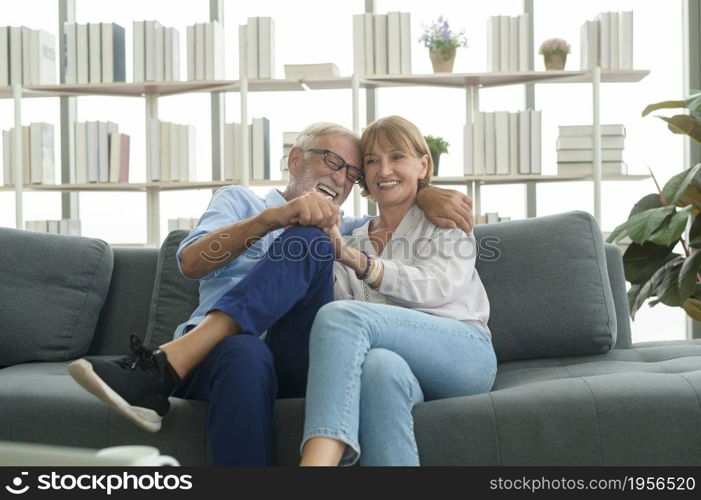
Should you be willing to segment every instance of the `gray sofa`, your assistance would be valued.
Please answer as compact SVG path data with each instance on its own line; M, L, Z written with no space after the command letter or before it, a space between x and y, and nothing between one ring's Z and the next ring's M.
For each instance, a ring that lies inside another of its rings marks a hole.
M618 247L604 244L594 219L584 212L479 226L474 231L480 247L477 266L491 301L490 326L500 364L493 390L487 394L426 402L414 408L415 428L422 465L701 465L701 341L656 342L632 345L621 256ZM206 433L207 403L171 398L172 408L159 434L146 433L127 421L80 388L67 373L67 362L84 354L113 356L127 353L129 334L136 333L152 346L168 340L175 326L187 317L197 302L197 283L181 277L175 264L175 250L186 232L171 232L161 249L110 247L98 240L0 229L0 367L0 440L67 445L95 448L131 443L153 445L187 465L211 464ZM296 465L303 420L303 399L278 400L274 424L276 460L281 465Z

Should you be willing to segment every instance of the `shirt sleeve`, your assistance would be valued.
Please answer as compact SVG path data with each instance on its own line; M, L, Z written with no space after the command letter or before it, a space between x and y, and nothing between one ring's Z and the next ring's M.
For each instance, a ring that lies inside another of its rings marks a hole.
M247 217L248 210L244 209L250 204L248 199L251 195L244 190L246 189L239 186L232 186L221 189L213 196L207 209L200 218L196 226L180 244L176 254L176 259L178 267L182 275L190 280L182 271L181 262L181 256L184 249L202 236L223 226L237 222Z
M475 236L465 234L460 228L446 230L436 228L436 235L422 245L415 247L414 264L404 264L394 260L382 259L384 270L382 281L377 290L396 304L410 308L418 308L422 307L433 308L439 307L456 299L459 294L464 293L464 285L474 272L477 253Z
M353 296L352 291L348 277L346 266L335 260L333 268L334 274L334 300L352 300Z
M364 225L364 224L375 217L367 215L361 218L347 217L346 216L342 217L341 222L340 231L342 235L346 236L351 234L355 229Z

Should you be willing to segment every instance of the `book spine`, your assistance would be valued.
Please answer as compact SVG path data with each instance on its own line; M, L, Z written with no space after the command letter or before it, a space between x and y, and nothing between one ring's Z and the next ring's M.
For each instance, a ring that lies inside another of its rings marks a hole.
M486 174L485 161L485 112L478 111L474 113L473 132L473 159L474 173L478 176Z
M528 13L518 16L518 30L519 36L518 49L519 53L518 60L518 71L531 71L531 66L529 54L530 42L530 17Z
M494 113L495 139L496 150L495 154L496 164L496 174L501 175L508 175L509 171L509 153L510 149L509 142L509 114L505 111L498 111Z
M509 17L509 71L514 72L519 71L519 17Z
M76 24L77 54L77 84L86 84L90 82L90 58L89 47L88 24Z
M487 22L487 53L488 71L493 72L497 72L501 70L500 59L500 41L501 37L500 32L500 23L499 16L490 16Z
M109 183L118 183L120 174L121 161L120 157L121 153L121 143L120 134L113 132L109 134Z
M509 17L504 15L499 15L500 25L500 38L499 42L500 54L500 67L501 71L509 71L509 58L510 42L509 38L510 22Z
M470 119L463 127L463 174L467 176L474 175L475 171L474 167L473 148L473 123Z
M365 33L365 66L366 64L365 74L369 75L373 75L377 73L376 69L375 54L375 16L370 13L364 13L365 27L364 31Z
M101 44L102 40L101 33L101 27L99 23L88 23L89 49L89 83L100 83L102 80L102 70L101 63L102 59Z
M364 19L364 14L353 15L353 68L354 74L361 76L365 75L365 53L364 46L365 42Z
M541 174L541 164L542 160L541 155L541 150L542 136L541 132L542 116L542 112L539 110L531 110L530 113L531 120L530 121L531 126L530 131L531 142L530 146L531 152L531 174Z
M492 175L496 174L496 147L495 124L495 112L486 112L485 115L484 135L485 139L485 173L488 175Z
M518 118L518 113L509 113L508 117L509 119L509 175L519 175L518 166L519 155L518 144L519 139Z
M121 150L120 155L120 166L119 183L129 183L130 150L130 136L126 134L120 134L120 146Z
M633 40L633 11L625 11L619 13L619 68L625 70L631 70L634 68L633 59Z
M411 47L412 43L411 34L411 16L410 12L402 12L400 15L400 34L401 42L400 46L401 62L401 74L412 75L411 56Z
M519 174L523 175L527 175L531 173L530 131L530 110L524 110L519 112L519 119L518 123L519 129Z
M87 136L86 138L87 128L85 122L75 122L75 182L78 184L83 184L88 182L87 175L87 166L88 162L87 155L88 151L87 146Z
M94 121L86 122L86 146L87 152L86 156L87 162L87 181L92 183L98 182L99 178L98 168L99 162L99 156L98 149L99 145L98 134L98 122Z
M195 30L195 25L191 26L188 26L186 30L187 56L187 80L190 81L196 80L196 53Z
M133 21L133 82L141 82L145 81L145 25L144 21Z
M249 17L248 20L246 35L247 33L247 42L246 46L247 50L247 55L246 59L247 63L247 75L249 79L255 79L259 78L259 52L258 41L259 17Z
M260 17L258 23L258 78L265 79L271 79L275 77L274 70L274 20L270 17Z
M9 38L9 27L0 26L0 86L9 86L10 82L10 61Z
M401 52L400 13L398 12L389 12L387 15L387 74L401 74Z
M375 74L384 75L388 73L387 34L387 14L378 14L374 16L374 24L375 34L374 38L375 56Z

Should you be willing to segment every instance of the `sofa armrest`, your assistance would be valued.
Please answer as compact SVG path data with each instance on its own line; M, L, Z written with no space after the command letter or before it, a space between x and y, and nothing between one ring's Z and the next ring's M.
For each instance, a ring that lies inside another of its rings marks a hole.
M632 344L629 311L625 279L624 274L621 251L615 244L605 244L605 249L607 264L607 268L616 312L617 324L617 337L615 348L630 348Z

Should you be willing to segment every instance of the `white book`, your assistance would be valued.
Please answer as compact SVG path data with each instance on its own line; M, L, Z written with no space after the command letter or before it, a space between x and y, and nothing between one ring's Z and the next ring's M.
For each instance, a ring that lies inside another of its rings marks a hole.
M239 25L238 40L239 38L239 77L242 78L248 74L248 64L247 60L248 54L248 37L247 33L248 27L247 25Z
M102 45L102 82L126 82L125 38L125 31L123 27L115 23L101 23Z
M634 68L633 57L633 11L624 11L619 13L619 41L618 45L619 53L619 68L625 70L631 70Z
M593 136L593 125L562 125L558 127L559 137L572 136ZM617 136L626 136L625 127L623 124L601 124L601 135L606 136L610 135Z
M166 63L170 66L171 81L180 81L180 36L178 31L173 28L169 28L170 38L170 45L172 49L172 53L170 59L167 59Z
M196 80L204 80L206 77L206 23L197 23L195 26L195 72Z
M387 74L401 74L401 54L400 13L397 11L387 12Z
M246 34L247 40L246 47L247 75L249 79L255 79L259 78L259 71L258 28L258 17L249 17L247 27Z
M235 168L237 161L235 153L235 144L238 139L236 135L237 130L236 123L225 123L224 128L224 161L222 171L222 179L228 181L234 180Z
M156 81L164 81L165 77L165 28L160 23L156 22L154 30L154 37L155 43L154 56L155 68L154 75Z
M474 113L473 132L473 160L474 174L478 176L486 174L485 163L485 112L478 111Z
M207 24L205 29L206 45L205 78L208 80L224 80L224 66L225 62L224 55L224 33L222 25L218 22L214 21Z
M557 159L558 163L575 162L592 162L594 159L594 151L591 149L584 149L580 150L557 150ZM620 149L602 149L601 154L601 158L602 162L615 162L623 161L624 150Z
M0 26L0 86L9 86L10 82L9 73L10 60L9 41L9 27Z
M177 148L175 151L171 150L171 160L175 160L173 164L173 169L171 173L171 178L176 178L181 182L186 182L190 181L189 176L189 166L188 162L189 158L188 149L188 133L187 135L188 125L176 125L177 140L176 142ZM176 172L176 165L175 161L177 161L177 175ZM171 130L171 134L175 133ZM178 159L174 159L176 155Z
M405 74L409 75L412 74L411 57L411 47L412 43L411 34L411 16L410 12L400 12L400 53L401 65L400 63L401 74Z
M31 84L31 51L30 47L31 31L29 28L23 27L21 28L22 38L22 82L25 86Z
M300 132L283 132L283 136L282 142L283 140L283 146L287 146L292 147L296 142L299 136Z
M30 33L30 82L34 85L52 85L56 83L56 48L55 37L51 34L43 30L32 30Z
M10 186L13 184L12 179L12 175L14 167L12 162L13 158L12 151L13 146L12 139L13 137L11 128L10 130L2 130L3 150L3 185Z
M195 28L194 25L192 26L188 26L186 32L187 54L187 80L192 81L196 79L196 72L195 74L196 62L195 60L196 56Z
M130 148L130 136L126 134L120 134L120 150L121 148L120 156L119 179L119 183L128 183L129 181Z
M365 62L365 25L364 14L355 14L353 17L353 70L354 74L361 76L365 75L366 71Z
M102 57L101 46L102 40L100 23L88 23L88 29L89 45L88 49L89 55L89 83L100 83L102 80Z
M269 17L258 17L258 78L263 79L275 79L275 24L273 18Z
M31 184L31 165L30 160L31 155L30 136L30 126L22 126L22 160L23 182L26 185Z
M501 71L500 56L501 53L500 44L501 37L500 32L500 20L499 16L490 16L487 22L487 59L488 71L493 72Z
M563 175L576 176L580 175L585 176L593 176L593 163L589 162L580 162L576 163L558 163L558 175ZM614 161L612 162L602 162L602 173L604 176L609 175L626 175L628 174L626 162L620 161Z
M10 68L9 73L10 84L13 85L18 84L22 84L23 80L23 64L22 47L23 41L22 32L22 28L18 27L9 27L9 52L10 56L9 63Z
M251 128L251 147L252 165L251 178L255 180L264 180L270 178L270 156L269 125L269 119L264 118L253 118Z
M151 118L148 120L147 143L148 147L147 168L147 182L157 182L161 180L160 148L161 142L160 124L159 119Z
M609 24L610 34L610 48L609 52L610 62L610 69L616 70L620 69L619 56L619 12L610 12L610 20Z
M496 146L495 123L495 112L485 112L484 130L485 150L485 174L490 175L496 175Z
M77 56L77 84L85 84L90 82L90 60L89 47L88 24L76 24Z
M509 175L510 162L509 155L510 151L509 136L509 113L506 111L498 111L494 113L495 137L495 142L496 150L495 154L496 162L496 175Z
M509 17L509 72L515 72L519 71L519 17Z
M558 137L556 144L556 150L581 149L593 149L593 138L590 134L585 136L568 136ZM604 149L624 149L624 144L625 136L621 135L606 135L601 137L601 147Z
M173 55L173 41L172 34L173 28L164 28L164 81L173 81L173 67L172 63Z
M509 167L508 171L509 175L519 175L518 166L519 155L518 144L519 138L518 117L518 113L508 113L509 123Z
M474 167L473 148L473 122L469 120L463 127L463 175L470 176L474 175L475 171Z
M65 43L65 53L62 59L62 63L64 66L64 78L66 84L77 84L77 64L76 27L75 23L64 23ZM2 29L0 27L0 35ZM2 42L0 39L0 47Z
M170 157L171 129L173 124L161 120L160 125L160 159L161 171L160 182L171 182L171 161Z
M519 54L518 71L530 71L531 67L529 50L530 46L530 18L528 13L519 16L518 19L519 40L518 45Z
M78 219L69 219L68 222L68 235L76 236L80 236L81 234L81 221Z
M610 26L611 22L611 12L601 12L595 17L599 22L599 65L603 70L611 69L611 39L610 41L611 30Z
M180 148L181 130L186 126L175 124L171 124L170 127L169 157L170 163L170 181L175 182L179 182L182 180L187 180L181 178L180 153Z
M501 15L499 16L500 24L500 38L499 42L500 54L500 71L509 71L509 67L510 37L509 35L510 31L510 20L509 16Z
M87 172L87 181L91 183L98 182L99 178L99 155L98 151L99 145L98 122L94 121L90 121L86 123Z
M161 24L156 21L146 21L144 22L145 67L145 81L154 81L159 80L157 73L157 64L156 60L157 56L157 39L156 26Z
M374 27L375 69L375 74L380 75L385 75L388 71L387 35L387 14L378 14L374 16Z
M376 69L375 54L375 15L370 13L364 13L365 27L365 59L366 69L365 74L369 75L373 75L377 73Z
M83 184L88 182L87 173L87 168L88 160L87 155L88 151L87 146L87 127L85 122L75 122L75 182L78 184Z
M31 147L30 158L32 183L44 184L45 185L55 184L54 135L54 128L52 124L41 122L30 124L30 149Z
M599 57L599 22L595 20L588 20L583 23L580 29L580 68L583 70L593 69L598 65Z
M121 155L121 137L119 133L109 133L109 146L108 150L109 160L109 183L118 183L120 175Z
M191 125L186 126L187 145L186 149L187 167L187 180L194 183L197 179L196 146L196 132L195 127Z
M531 163L530 174L541 174L542 170L541 166L542 160L541 156L542 140L541 130L542 118L542 112L539 110L530 110L530 137L531 141L530 145L531 159Z
M47 233L54 234L59 234L59 221L57 220L48 220L47 222L46 220L47 226Z
M530 132L531 125L530 120L530 110L523 110L518 113L519 115L518 125L519 129L519 159L518 172L522 175L527 175L531 173L531 160L530 143L531 145Z
M97 124L97 138L98 144L97 148L98 154L98 163L97 167L98 177L97 182L102 183L109 182L109 133L107 125L107 122L98 121Z
M145 21L133 21L133 82L145 82Z
M284 65L285 79L292 80L326 79L334 78L341 76L338 67L333 63L319 63L317 64L288 64Z

